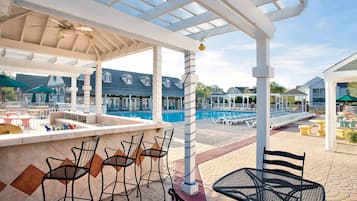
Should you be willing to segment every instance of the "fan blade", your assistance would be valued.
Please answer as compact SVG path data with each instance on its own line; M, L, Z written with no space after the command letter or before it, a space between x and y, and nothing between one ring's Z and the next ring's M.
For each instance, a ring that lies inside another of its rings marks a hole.
M89 32L93 31L93 29L89 27L83 26L76 27L75 25L74 29L80 31Z
M54 19L50 18L49 19L49 20L58 25L63 27L66 26L62 23Z

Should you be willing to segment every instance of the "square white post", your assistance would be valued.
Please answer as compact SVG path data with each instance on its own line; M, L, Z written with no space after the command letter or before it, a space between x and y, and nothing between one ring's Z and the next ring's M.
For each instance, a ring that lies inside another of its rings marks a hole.
M273 77L273 68L270 67L270 57L269 53L270 49L269 44L269 39L265 36L263 32L258 31L256 40L257 52L257 67L253 67L253 76L257 78L257 95L256 118L257 126L256 137L257 141L256 146L256 169L262 169L263 165L263 152L265 146L269 149L270 140L269 142L270 132L270 77Z
M90 74L85 74L84 80L84 84L82 88L83 88L84 98L84 113L89 113L90 111L90 92L91 88L90 83Z
M325 150L329 151L333 151L335 149L336 137L336 82L329 80L325 77L325 95L326 99L325 106L325 128L326 126L325 135L326 133L325 140Z
M153 94L152 99L153 104L152 106L153 108L152 113L153 117L153 121L156 123L158 122L162 122L162 70L161 72L162 66L162 60L161 56L162 52L162 48L157 46L154 46L153 51L153 81L152 79L153 85Z
M195 116L196 110L196 91L197 77L195 74L195 53L193 52L185 51L185 73L183 77L184 83L184 97L185 105L184 103L185 111L185 155L184 162L185 160L184 175L184 181L182 185L182 189L185 193L189 195L193 195L198 193L198 185L196 181L196 166L195 162L196 152L195 148L196 130L196 120Z
M76 111L77 103L77 90L78 92L77 83L77 78L75 77L71 77L71 89L70 87L71 95L71 111Z
M101 114L102 112L102 102L103 104L102 95L102 63L99 59L96 64L96 77L95 92L95 96L96 110L96 114Z

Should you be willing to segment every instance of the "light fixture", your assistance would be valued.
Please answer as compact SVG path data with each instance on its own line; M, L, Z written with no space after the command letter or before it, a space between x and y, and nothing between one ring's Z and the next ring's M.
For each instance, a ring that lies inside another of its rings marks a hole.
M198 48L200 51L204 51L206 48L204 44L203 45L204 40L202 38L200 41L200 44Z

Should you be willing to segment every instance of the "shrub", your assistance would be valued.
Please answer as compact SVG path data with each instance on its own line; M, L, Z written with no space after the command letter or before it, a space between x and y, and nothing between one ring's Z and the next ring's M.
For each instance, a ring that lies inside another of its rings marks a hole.
M357 131L353 131L350 136L350 140L351 142L356 143L357 141Z

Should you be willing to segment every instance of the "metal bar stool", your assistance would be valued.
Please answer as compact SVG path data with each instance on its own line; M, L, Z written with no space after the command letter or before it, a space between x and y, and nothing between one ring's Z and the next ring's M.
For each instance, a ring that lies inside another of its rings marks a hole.
M65 189L65 194L62 200L66 200L67 196L67 184L72 180L71 189L72 193L71 194L71 200L78 199L89 200L93 200L90 184L90 171L99 140L99 135L86 141L83 141L80 147L73 147L71 150L74 156L74 160L60 159L52 157L47 157L46 161L50 170L44 176L42 180L42 184L43 200L46 201L44 183L46 179L55 180L63 180L66 182ZM88 174L88 187L90 198L82 198L74 196L74 186L75 180L79 179L85 175ZM63 164L55 168L53 168L55 160Z
M149 181L157 182L157 180L152 180L150 179L152 172L158 173L158 174L160 178L159 182L161 183L164 194L164 200L166 200L166 193L164 185L164 182L167 177L169 177L171 182L171 187L173 183L173 181L169 170L168 161L168 153L169 149L172 139L174 133L174 129L172 128L173 129L165 130L164 135L163 137L155 136L154 138L155 142L150 142L144 141L143 146L144 146L144 150L145 151L141 152L141 156L150 157L150 170L147 172L143 174L142 171L142 165L140 171L141 176L140 177L140 181L142 180L146 180L147 182L147 187L149 187ZM166 157L166 172L161 171L160 165L161 163L161 159L163 158ZM152 169L153 164L153 160L157 160L158 170L156 171ZM145 147L145 143L153 145L150 149ZM143 177L148 174L148 178L143 178ZM164 178L163 179L163 175L168 175Z
M136 167L135 163L137 159L140 154L139 152L143 137L143 133L138 135L134 135L131 137L131 141L125 141L125 140L121 142L122 150L118 149L108 148L108 147L104 149L107 158L103 161L101 170L102 180L102 188L100 198L101 201L103 194L111 194L111 200L114 200L114 196L126 196L127 200L129 200L129 194L134 191L128 192L127 185L135 186L137 191L137 198L139 193L141 201L141 193L136 173ZM116 172L115 180L109 184L104 188L104 177L103 170L104 166L113 166ZM130 183L126 181L126 168L134 164L134 169L135 183ZM115 193L115 189L118 183L123 183L125 191L122 193ZM123 181L118 180L118 173L121 168L123 168ZM104 191L113 185L113 189L109 193ZM114 153L110 156L108 152L110 149ZM135 190L135 188L132 189Z

